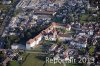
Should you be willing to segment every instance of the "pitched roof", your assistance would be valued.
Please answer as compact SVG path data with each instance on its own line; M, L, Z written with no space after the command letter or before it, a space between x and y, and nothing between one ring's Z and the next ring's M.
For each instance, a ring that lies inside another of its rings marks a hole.
M58 34L59 37L71 37L71 35L67 34Z
M33 13L40 14L44 14L51 15L55 12L50 11L46 11L42 10L41 11L37 10Z
M43 35L41 33L39 34L32 39L28 40L27 43L28 44L32 44L34 41L39 40L37 39Z
M39 36L40 37L44 34L48 33L48 30L51 30L56 31L54 30L53 29L54 26L59 26L61 24L54 22L52 22L50 26L44 30L39 33L38 35L31 39L26 42L28 44L32 44L34 41L38 40ZM64 36L70 36L68 35L62 35L62 36L66 37Z
M96 36L100 36L100 29L96 34Z

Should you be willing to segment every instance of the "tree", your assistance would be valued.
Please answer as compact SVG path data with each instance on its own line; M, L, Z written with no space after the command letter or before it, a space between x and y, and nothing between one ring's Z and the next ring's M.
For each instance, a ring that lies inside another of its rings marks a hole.
M18 9L14 12L13 16L15 16L23 11L23 10L24 9L20 8Z
M66 44L62 44L63 48L66 50L68 47Z
M94 54L95 46L91 46L89 50L89 54L92 55Z
M61 43L58 37L56 40L57 45L61 45Z
M20 64L16 61L10 61L9 66L20 66Z
M18 43L20 40L19 36L11 35L12 36L8 36L4 37L6 45L6 48L10 48L10 46L14 43Z
M65 29L61 29L61 31L63 34L67 32L66 31Z
M30 32L27 32L27 38L30 38L32 36Z

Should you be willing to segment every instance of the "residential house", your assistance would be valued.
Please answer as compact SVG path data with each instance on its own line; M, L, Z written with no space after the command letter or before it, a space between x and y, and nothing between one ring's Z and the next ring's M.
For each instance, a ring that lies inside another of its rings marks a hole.
M63 50L63 47L61 46L57 48L56 52L59 53Z
M89 39L85 36L76 36L76 38L73 38L75 39L71 41L70 44L78 47L79 48L86 48L87 44L87 39Z
M2 3L5 4L11 4L11 0L3 0Z
M69 60L70 59L68 53L68 49L66 49L63 53L64 58L65 60Z
M56 41L57 37L57 31L56 30L52 30L51 32L45 35L44 34L45 40Z
M3 66L7 66L7 64L10 60L11 59L7 57L3 62Z
M12 46L11 44L11 49L21 49L25 50L25 46L21 44L13 44Z
M100 38L100 30L95 34L95 38Z
M63 53L64 59L67 60L71 60L71 58L73 58L78 55L78 52L74 49L66 49Z
M94 30L89 30L88 32L88 36L89 34L90 36L94 34Z
M59 40L64 41L68 40L72 40L72 36L69 34L58 34L58 36Z
M66 30L70 31L71 29L71 25L67 24L67 26L65 26Z
M60 58L59 54L57 54L52 58L55 60L59 60Z

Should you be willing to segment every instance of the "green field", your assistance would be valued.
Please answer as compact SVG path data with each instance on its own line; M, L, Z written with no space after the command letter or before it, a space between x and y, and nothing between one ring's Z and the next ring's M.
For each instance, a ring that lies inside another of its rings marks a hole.
M50 63L45 66L63 66L63 64L56 64Z
M11 61L9 66L21 66L17 63L19 62L13 61Z
M25 53L23 54L24 60L24 61L22 65L20 66L47 66L45 65L50 66L64 66L61 64L50 64L52 63L45 64L45 60L40 59L42 58L37 57L38 55L39 54L34 54L30 53L32 54ZM44 58L43 57L43 59L44 59Z
M68 64L65 66L85 66L85 64Z
M44 65L42 64L45 62L36 58L36 54L29 54L26 59L25 59L23 64L21 65L24 66L35 66L33 65L38 66Z
M24 61L22 65L20 66L63 66L63 64L58 64L56 63L57 64L50 63L46 63L45 65L45 61L40 59L36 56L38 56L38 54L34 54L30 53L32 54L24 53L23 56L24 57ZM86 66L83 64L66 64L66 66Z

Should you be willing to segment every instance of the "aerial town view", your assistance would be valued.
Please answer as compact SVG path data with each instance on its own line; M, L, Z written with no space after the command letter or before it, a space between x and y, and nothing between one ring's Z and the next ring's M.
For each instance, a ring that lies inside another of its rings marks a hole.
M0 66L100 66L100 0L0 0Z

